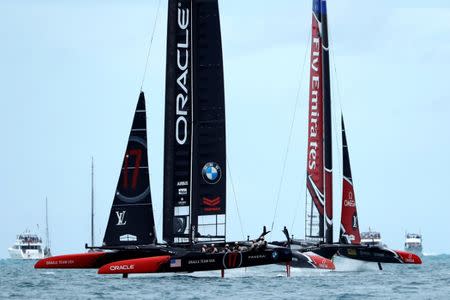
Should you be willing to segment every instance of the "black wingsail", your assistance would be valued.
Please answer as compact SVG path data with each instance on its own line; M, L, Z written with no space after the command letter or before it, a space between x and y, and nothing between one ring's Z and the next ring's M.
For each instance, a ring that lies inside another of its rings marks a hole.
M193 73L193 112L194 120L193 124L192 185L192 204L193 214L191 227L196 234L196 241L225 240L226 182L226 156L224 84L222 50L218 1L193 0L193 63L192 67Z
M191 82L192 72L191 64L192 56L191 50L192 38L192 8L189 0L168 0L168 11L167 49L166 64L165 136L164 169L164 181L163 196L164 200L163 217L163 239L169 243L185 243L189 242L191 206L191 180L192 114L191 106L192 100L192 86Z
M103 246L142 245L148 245L156 242L156 237L150 190L149 171L147 148L147 133L145 99L144 94L142 91L139 97L122 167L113 202L106 231L103 242Z
M163 239L169 243L190 243L198 241L213 241L225 239L226 182L225 173L225 118L222 53L218 5L217 0L169 0L166 75L165 138L164 177L164 198Z

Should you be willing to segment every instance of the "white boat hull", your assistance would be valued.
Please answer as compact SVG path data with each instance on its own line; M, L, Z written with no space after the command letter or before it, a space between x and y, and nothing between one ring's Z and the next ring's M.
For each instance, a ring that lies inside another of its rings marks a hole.
M8 250L9 254L12 259L26 259L35 260L44 258L44 254L43 252L36 249L28 249L23 251L19 249L17 249L9 248Z

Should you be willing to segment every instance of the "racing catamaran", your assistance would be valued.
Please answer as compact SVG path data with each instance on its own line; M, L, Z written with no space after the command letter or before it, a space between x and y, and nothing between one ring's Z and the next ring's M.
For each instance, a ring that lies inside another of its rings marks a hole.
M311 52L308 135L307 154L307 175L306 180L307 190L305 224L305 240L291 240L291 244L300 246L299 252L312 252L329 259L333 258L336 254L359 260L375 262L382 263L402 263L421 264L420 258L415 254L397 250L392 250L382 245L362 245L360 235L353 183L351 172L349 154L343 116L341 115L343 175L342 182L342 198L341 227L339 240L336 244L333 239L333 225L332 134L329 45L328 40L327 9L326 0L313 0Z
M279 263L289 264L292 257L290 249L286 247L267 247L263 240L264 232L256 243L242 242L226 243L226 169L225 108L222 52L218 0L168 0L168 15L166 78L163 219L163 244L157 242L150 189L145 96L140 93L102 246L92 248L97 251L86 253L57 256L41 260L36 264L35 268L98 268L99 274L121 274L125 277L133 273L188 272L212 270L222 270L222 277L225 269Z

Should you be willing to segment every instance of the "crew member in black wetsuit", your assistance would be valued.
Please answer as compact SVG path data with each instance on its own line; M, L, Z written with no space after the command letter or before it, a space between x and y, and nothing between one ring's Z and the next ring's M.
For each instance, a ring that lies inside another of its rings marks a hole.
M225 246L222 252L226 253L231 252L231 249L229 248L229 244L225 244Z

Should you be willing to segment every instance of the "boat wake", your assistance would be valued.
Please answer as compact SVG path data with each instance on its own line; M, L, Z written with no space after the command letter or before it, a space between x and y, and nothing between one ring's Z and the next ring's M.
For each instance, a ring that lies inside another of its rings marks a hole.
M429 256L427 257L436 256L447 256L450 254L442 253L432 253L434 252L426 253L424 251L423 256Z
M336 267L335 271L340 272L357 272L374 271L378 271L378 267L376 263L371 262L367 262L343 257L334 257L333 261Z

